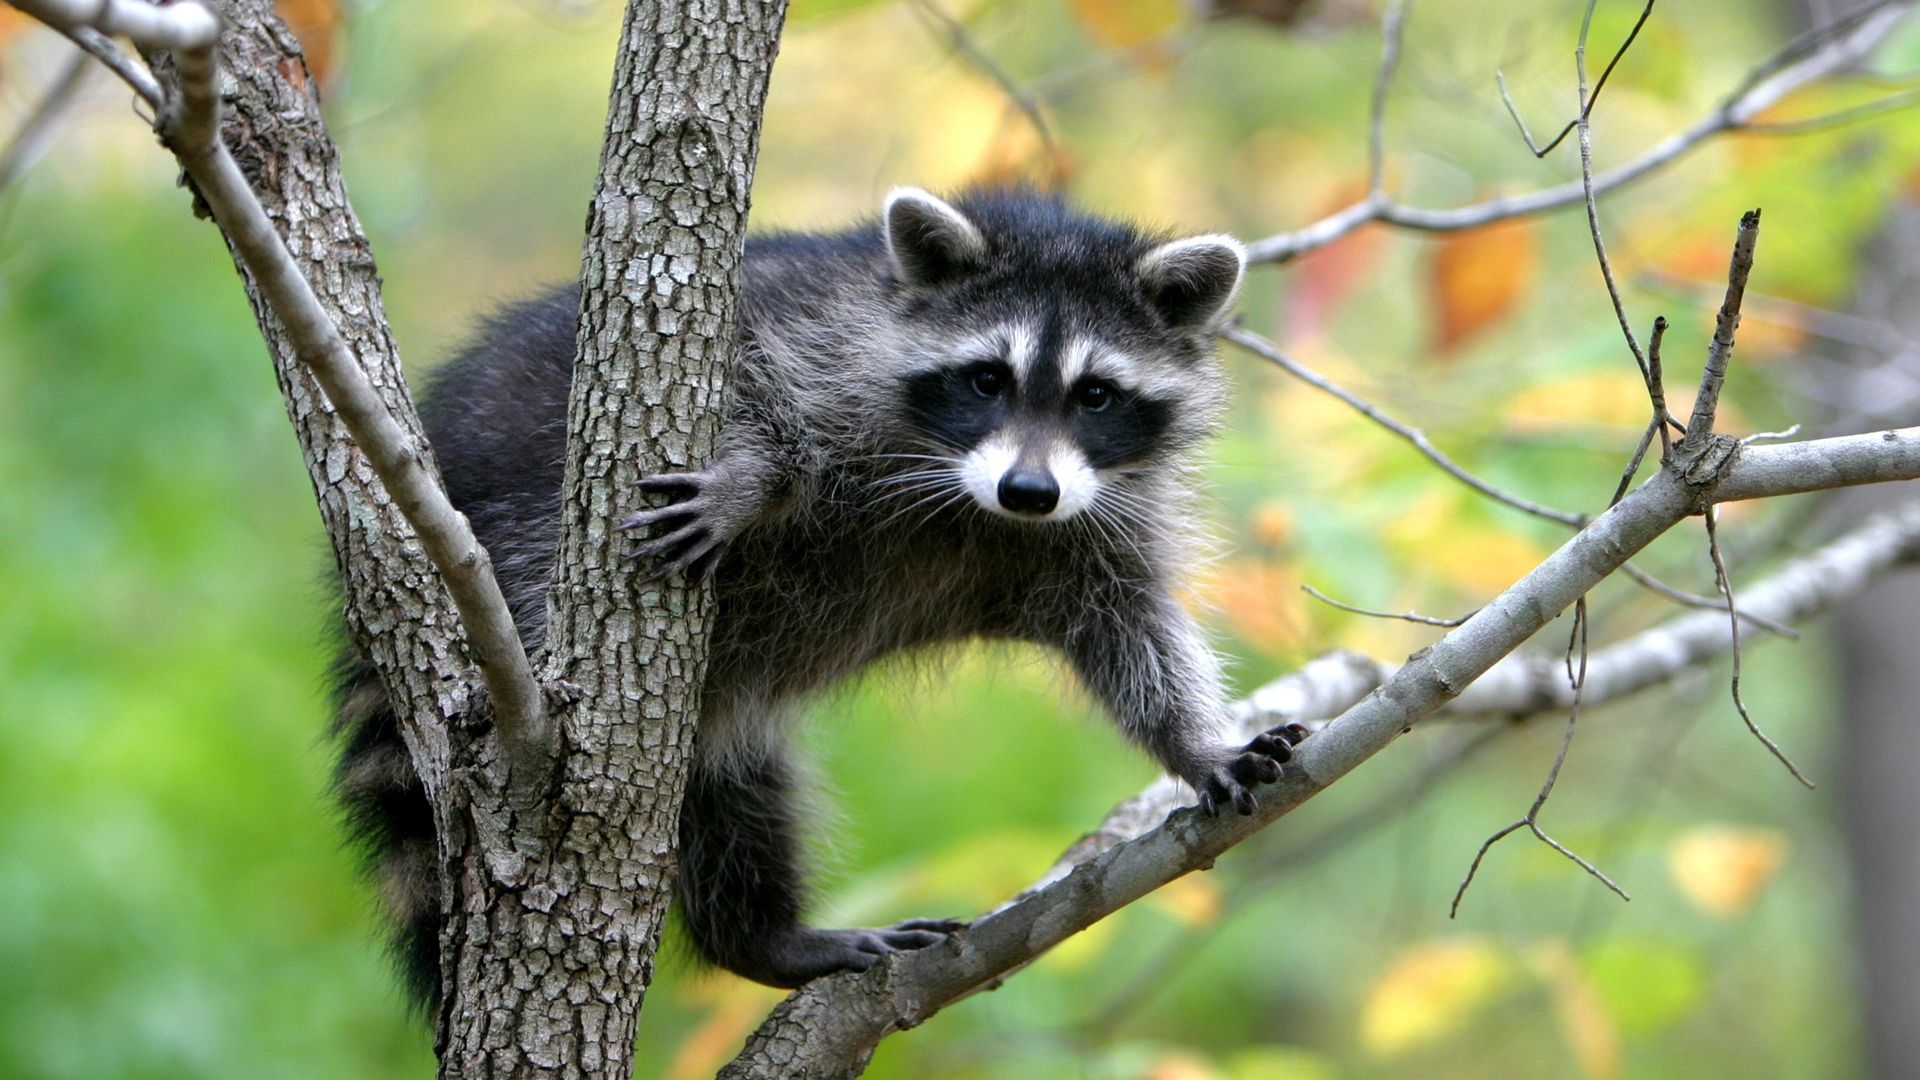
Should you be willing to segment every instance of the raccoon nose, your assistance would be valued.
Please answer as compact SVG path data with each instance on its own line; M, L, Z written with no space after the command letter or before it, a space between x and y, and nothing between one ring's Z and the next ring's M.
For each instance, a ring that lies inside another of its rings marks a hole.
M1060 492L1059 486L1052 476L1044 472L1015 469L1007 472L998 484L998 498L1003 507L1012 512L1025 514L1044 515L1052 511L1058 503Z

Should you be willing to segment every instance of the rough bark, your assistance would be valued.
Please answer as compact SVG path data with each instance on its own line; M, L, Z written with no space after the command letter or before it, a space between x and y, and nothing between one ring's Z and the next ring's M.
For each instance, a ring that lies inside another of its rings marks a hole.
M640 475L699 464L712 450L734 335L734 305L761 109L785 2L636 1L630 5L616 66L601 184L592 209L584 272L580 367L570 417L570 460L543 675L564 702L562 759L555 785L509 783L454 605L404 516L361 456L268 299L249 277L248 290L274 359L348 592L348 627L381 673L434 807L442 865L442 1001L435 1039L442 1075L628 1076L634 1031L665 909L680 792L694 732L710 599L704 588L660 587L639 591L612 524L633 507ZM406 438L428 455L385 320L368 243L352 215L299 48L263 0L229 0L222 15L226 137L250 186ZM165 55L149 54L163 76L171 71Z
M590 211L582 279L582 308L559 553L549 607L544 679L568 690L560 719L564 760L557 792L543 824L477 830L460 821L442 838L463 885L442 952L456 957L441 1032L443 1075L628 1076L634 1033L669 895L679 805L694 738L711 602L710 589L678 580L643 587L614 524L641 506L637 480L654 472L699 467L712 453L735 332L735 302L762 104L784 14L785 0L637 0L629 5L617 54L600 178ZM473 795L475 820L499 821L519 814L501 791ZM516 838L512 846L488 845L488 835ZM495 775L478 760L473 775Z

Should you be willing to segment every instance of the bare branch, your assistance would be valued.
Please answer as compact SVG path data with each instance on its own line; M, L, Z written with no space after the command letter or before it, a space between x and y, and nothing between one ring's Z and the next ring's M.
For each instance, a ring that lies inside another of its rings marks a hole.
M551 773L553 734L545 703L485 550L442 490L428 451L396 420L347 345L219 135L218 18L197 0L185 0L162 8L129 0L15 0L16 6L58 28L124 35L141 47L172 51L179 66L178 91L161 106L156 129L178 159L286 331L301 362L311 371L443 579L465 627L469 649L487 687L512 778L526 806L538 800Z
M1607 253L1598 215L1592 159L1591 115L1592 99L1589 95L1585 59L1587 31L1596 4L1590 0L1575 53L1579 106L1579 113L1576 120L1583 201L1597 261L1620 329L1635 360L1651 397L1653 392L1650 365L1631 327ZM1653 430L1662 429L1657 406ZM1642 454L1647 443L1642 439Z
M1473 490L1521 512L1577 529L1591 520L1587 515L1556 509L1510 493L1465 470L1434 445L1424 431L1401 422L1362 397L1299 363L1264 337L1238 324L1220 331L1221 337L1271 362L1293 376L1352 407L1361 414L1410 443L1438 467ZM1687 606L1724 610L1723 605L1715 600L1676 589L1630 563L1623 570L1631 579L1656 593ZM1638 454L1611 501L1617 502L1639 467ZM1664 391L1655 385L1660 412L1664 413ZM1664 319L1656 327L1656 333L1664 333ZM1786 628L1767 626L1779 633ZM1642 454L1647 446L1643 439Z
M1458 626L1465 622L1471 615L1448 619L1427 616L1412 612L1402 613L1390 613L1365 609L1346 604L1332 598L1309 584L1302 583L1301 588L1312 597L1340 610L1371 617L1408 621L1424 625L1449 628Z
M1596 197L1626 186L1677 161L1714 137L1733 132L1765 133L1754 118L1796 90L1851 65L1885 37L1911 9L1913 0L1879 0L1804 35L1759 64L1736 89L1699 120L1623 165L1594 177L1592 185ZM1249 263L1282 263L1324 246L1366 224L1377 222L1413 231L1448 232L1481 227L1509 219L1543 213L1578 204L1586 198L1586 183L1578 180L1518 196L1504 196L1447 210L1411 207L1371 195L1334 214L1295 231L1273 235L1248 245Z
M1464 693L1473 682L1658 535L1721 497L1719 489L1730 484L1750 497L1806 489L1812 480L1786 477L1776 462L1790 454L1810 473L1841 484L1865 475L1920 477L1920 432L1909 428L1887 461L1870 470L1856 468L1852 440L1824 440L1749 449L1738 456L1678 461L1622 500L1464 624L1414 656L1356 705L1299 746L1294 764L1278 783L1262 789L1256 814L1208 819L1192 811L1176 813L1148 833L1098 852L1049 883L984 917L943 945L891 957L864 974L833 976L811 983L778 1007L721 1077L835 1077L856 1074L886 1033L914 1025L1174 877L1211 865L1218 855L1310 798L1383 749L1401 733ZM1912 549L1909 533L1898 548L1903 555Z
M1456 918L1461 903L1487 854L1497 842L1523 827L1529 829L1535 837L1574 863L1625 901L1632 899L1613 879L1546 832L1539 823L1539 816L1550 796L1571 749L1581 708L1589 661L1588 645L1589 617L1586 597L1576 602L1572 631L1567 651L1566 663L1573 700L1558 753L1536 797L1526 814L1516 822L1499 830L1481 844L1456 892L1449 909L1449 918ZM1578 666L1573 665L1576 649L1578 654Z
M1543 158L1553 150L1584 121L1588 119L1604 88L1616 67L1629 50L1653 12L1655 0L1648 0L1647 4L1626 37L1618 48L1597 82L1590 97L1586 97L1576 118L1567 122L1551 141L1543 146L1537 145L1509 93L1503 73L1496 71L1496 83L1503 103L1519 130L1527 146L1536 158ZM1581 26L1578 48L1583 55L1596 3L1589 2Z

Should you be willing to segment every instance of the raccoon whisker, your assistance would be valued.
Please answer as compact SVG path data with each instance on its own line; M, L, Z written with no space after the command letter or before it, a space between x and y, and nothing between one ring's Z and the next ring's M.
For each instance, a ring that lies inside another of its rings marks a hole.
M943 493L961 484L959 478L951 476L915 477L914 482L893 485L891 490L884 490L879 493L879 502L905 496L925 497L930 494Z
M870 454L869 460L918 460L950 463L953 458L949 455L935 454L891 453Z
M949 479L953 477L952 469L941 469L921 468L879 478L873 481L874 486L894 486L932 479Z
M963 504L971 498L970 494L963 485L961 488L928 510L918 523L923 525L931 521L937 515L943 512L957 502Z
M1149 557L1137 538L1133 527L1136 523L1120 513L1117 506L1112 504L1102 505L1101 499L1097 498L1087 506L1086 513L1103 537L1122 543L1144 564L1149 563Z
M930 490L894 512L880 522L879 527L884 528L900 518L930 503L936 503L917 524L924 524L956 499L967 496L967 489L957 476L940 477L943 482L929 486Z

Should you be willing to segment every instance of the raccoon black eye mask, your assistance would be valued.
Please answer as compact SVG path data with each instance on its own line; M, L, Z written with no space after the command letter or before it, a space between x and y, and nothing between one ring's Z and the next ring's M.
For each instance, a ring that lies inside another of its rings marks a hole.
M975 190L944 200L914 188L889 195L879 218L838 232L760 235L746 245L737 362L718 455L706 469L647 478L627 519L636 573L712 575L718 596L698 742L681 815L677 904L696 949L714 964L782 988L942 940L957 924L917 919L874 930L808 927L798 803L810 786L788 732L806 705L853 673L902 652L981 638L1031 642L1058 650L1128 738L1193 787L1205 812L1255 810L1255 786L1278 778L1303 732L1290 726L1232 745L1217 658L1174 592L1195 558L1194 457L1220 420L1225 390L1210 338L1239 289L1245 252L1230 236L1158 237L1029 191ZM540 639L557 526L578 295L571 284L505 310L432 380L421 409L451 496L489 550L524 637ZM435 995L438 899L431 815L371 668L349 657L338 722L346 743L335 786L384 876L402 961L420 998Z

